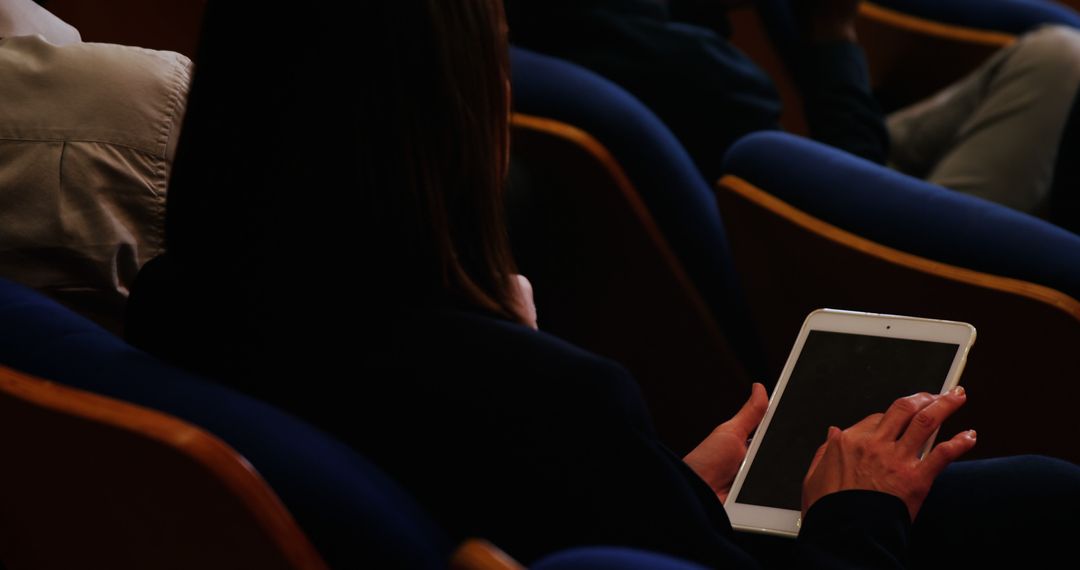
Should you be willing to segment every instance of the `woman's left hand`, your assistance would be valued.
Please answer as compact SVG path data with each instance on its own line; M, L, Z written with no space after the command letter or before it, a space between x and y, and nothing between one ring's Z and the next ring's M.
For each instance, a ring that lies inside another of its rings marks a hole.
M701 477L714 491L721 502L725 501L748 449L748 439L761 422L768 407L768 397L764 386L759 383L753 383L751 397L734 417L714 429L710 435L684 458L685 463Z

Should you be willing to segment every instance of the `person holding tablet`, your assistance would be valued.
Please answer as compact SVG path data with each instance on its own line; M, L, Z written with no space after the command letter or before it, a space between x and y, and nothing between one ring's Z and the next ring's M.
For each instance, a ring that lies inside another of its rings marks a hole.
M274 403L324 428L368 456L413 494L454 539L485 537L525 563L555 551L582 545L621 545L663 552L717 568L791 567L897 567L909 558L955 563L987 544L986 557L1008 548L1048 550L1057 533L1079 530L1067 508L1080 508L1080 479L1074 467L1039 458L946 468L932 489L935 475L975 443L967 431L938 444L927 462L889 441L894 432L917 441L967 400L962 392L907 397L879 418L832 435L807 482L808 512L798 541L734 532L722 504L768 403L764 387L756 384L745 407L683 459L671 453L657 438L636 385L624 368L532 328L503 227L500 194L508 163L507 45L500 0L407 0L365 3L314 3L290 12L235 0L210 3L167 206L167 255L148 264L134 287L127 331L132 342L176 363ZM1013 515L1026 512L1033 493L1045 493L1063 510L1043 512L1039 526ZM266 58L265 30L304 30ZM320 538L348 544L348 536ZM1001 473L1027 483L1013 486Z

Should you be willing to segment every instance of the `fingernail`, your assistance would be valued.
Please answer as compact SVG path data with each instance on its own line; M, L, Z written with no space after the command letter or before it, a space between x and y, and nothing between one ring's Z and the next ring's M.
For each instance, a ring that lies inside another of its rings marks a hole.
M957 386L952 389L951 393L956 396L960 397L964 397L966 394L965 389L961 386Z
M975 430L968 430L967 435L971 440L975 441L977 437L977 434Z

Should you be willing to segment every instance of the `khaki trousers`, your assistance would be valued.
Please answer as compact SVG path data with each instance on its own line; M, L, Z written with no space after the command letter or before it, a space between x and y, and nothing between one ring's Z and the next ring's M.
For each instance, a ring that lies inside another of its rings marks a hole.
M887 121L892 143L889 165L895 169L954 190L981 197L1028 213L1042 213L1050 192L1059 143L1080 84L1080 31L1059 26L1046 26L1021 37L1013 44L1000 50L973 73L933 97L892 114Z

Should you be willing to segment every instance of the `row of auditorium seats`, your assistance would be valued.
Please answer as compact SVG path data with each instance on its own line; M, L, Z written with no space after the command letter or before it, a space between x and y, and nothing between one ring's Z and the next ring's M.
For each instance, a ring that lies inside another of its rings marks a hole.
M580 67L515 48L514 63L516 161L522 166L510 186L512 239L523 270L535 281L545 329L626 364L641 384L661 434L676 450L685 450L711 423L726 416L753 376L768 382L777 377L802 321L812 309L827 307L960 320L973 323L981 334L964 376L978 403L963 410L946 429L977 424L986 436L975 453L981 457L1036 452L1078 461L1080 454L1067 436L1071 404L1079 394L1073 383L1056 380L1053 406L1037 405L1038 393L1017 389L1028 382L1063 378L1076 368L1071 349L1080 338L1080 237L1031 216L926 183L789 134L763 133L748 136L728 153L725 176L713 195L671 133L648 109L616 85ZM751 369L730 340L759 334L765 366ZM747 330L740 321L715 316L736 313L738 303L746 303L753 318ZM1019 405L1021 430L1000 420L1000 409ZM709 291L726 291L711 315L702 310ZM589 176L577 175L587 168L570 162L592 163Z
M935 93L972 70L994 51L1012 42L1019 35L1046 24L1080 27L1080 17L1075 10L1080 4L1077 0L1062 2L1050 0L951 0L943 2L931 0L876 0L860 4L857 25L859 40L866 54L875 96L886 110L896 109ZM757 0L753 9L734 10L731 15L734 32L733 43L748 54L776 80L784 105L783 125L787 131L803 135L808 132L797 91L784 63L793 48L777 50L773 45L790 45L796 34L787 6L790 0Z
M820 306L967 320L980 330L965 376L974 403L955 421L980 427L980 454L1041 453L1080 462L1080 454L1068 438L1071 403L1080 393L1061 377L1076 368L1072 352L1080 336L1080 238L1029 216L899 175L794 136L773 133L750 136L733 148L725 164L728 175L715 186L700 178L686 153L662 123L630 95L586 70L548 57L514 50L514 166L509 197L515 254L536 287L542 328L623 363L638 377L664 440L682 452L741 403L751 381L774 379L804 314ZM10 283L0 284L0 363L0 411L0 447L7 479L0 492L0 561L8 568L204 568L446 567L455 547L407 496L356 451L274 408L162 364L47 299ZM971 3L895 1L864 7L864 26L896 24L896 9L952 25L927 27L945 38L959 23L994 33L968 34L984 47L1046 21L1079 25L1074 14L1037 0L999 0L1003 10L944 9ZM682 562L626 550L588 549L554 555L536 568L691 568ZM496 552L470 541L453 562L462 568L514 568ZM678 215L686 219L686 237L662 232L655 218ZM1018 390L1037 381L1053 383L1056 398L1033 405L1037 390ZM690 235L709 236L695 251ZM977 48L956 61L976 61Z
M511 570L521 566L481 539L456 546L408 495L353 449L299 420L247 396L170 367L133 348L100 327L33 291L0 279L0 363L0 455L4 463L0 500L0 559L6 569L58 570L74 568L145 569L266 569L378 568ZM625 549L595 547L556 553L532 565L537 569L560 570L612 568L690 570L700 567L663 556Z

